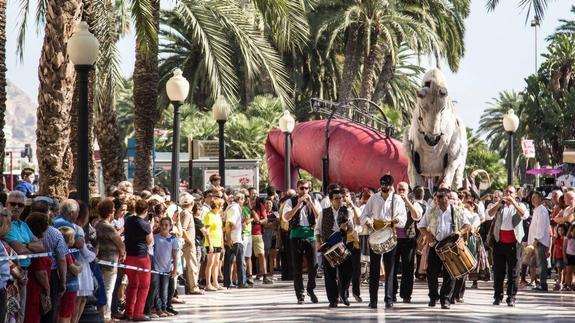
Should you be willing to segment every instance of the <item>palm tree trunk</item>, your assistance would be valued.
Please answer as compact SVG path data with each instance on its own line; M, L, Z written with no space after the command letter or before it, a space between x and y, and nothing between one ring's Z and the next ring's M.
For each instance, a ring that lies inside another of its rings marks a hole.
M0 0L0 170L3 174L4 168L4 161L6 142L4 131L6 107L6 84L7 86L6 73L7 70L6 65L6 0ZM0 181L0 187L4 189L4 176L1 176Z
M158 69L158 42L154 45L148 43L148 51L145 52L141 51L143 39L137 36L136 43L136 57L133 77L134 83L134 91L133 96L134 100L135 118L134 122L136 142L136 147L134 177L134 190L150 189L153 185L153 161L152 156L153 150L154 128L158 115L157 100L159 76ZM151 0L154 22L157 29L159 28L159 22L160 0Z
M116 26L116 18L113 14L113 2L109 1L98 1L93 3L93 8L94 12L105 13L98 15L100 17L94 22L94 33L100 43L100 53L98 61L96 62L97 78L97 84L100 94L98 98L94 100L94 115L96 126L94 130L100 149L100 155L103 178L105 188L116 185L121 181L125 179L123 160L124 156L123 145L120 138L119 131L119 126L117 120L117 113L115 108L116 86L113 75L112 62L116 43L119 37Z
M81 1L61 0L52 0L47 2L45 33L39 65L39 88L37 118L37 149L40 179L40 194L53 195L66 198L68 191L68 183L70 179L70 164L71 153L69 148L70 122L70 109L72 102L73 88L75 77L74 67L67 57L66 46L67 41L73 32L74 24L80 16L81 10Z
M356 26L350 26L347 32L347 38L345 48L345 60L342 74L342 78L339 89L338 102L344 102L351 98L352 93L353 83L358 72L360 64L360 49L359 28Z
M364 62L360 92L360 98L370 99L373 92L374 80L374 73L377 57L377 50L378 42L377 44L378 33L373 30L371 37L371 42L369 50L367 55L364 60Z
M377 83L375 87L374 93L372 97L372 101L379 104L386 94L388 90L388 86L391 81L395 75L394 70L395 68L392 55L388 52L384 58L384 64L380 72Z

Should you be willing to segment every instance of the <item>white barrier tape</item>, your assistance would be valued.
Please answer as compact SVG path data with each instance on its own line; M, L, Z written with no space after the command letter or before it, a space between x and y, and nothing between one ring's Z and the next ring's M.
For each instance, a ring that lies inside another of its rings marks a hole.
M0 257L0 261L16 260L20 260L43 257L52 256L53 252L46 252L42 253L37 253L21 255L8 256L4 256ZM80 251L77 249L73 248L68 250L68 253L75 253Z
M170 275L170 273L165 273L157 271L139 267L128 265L113 262L102 260L98 260L97 263L103 265L127 269L138 271L147 272L163 275Z

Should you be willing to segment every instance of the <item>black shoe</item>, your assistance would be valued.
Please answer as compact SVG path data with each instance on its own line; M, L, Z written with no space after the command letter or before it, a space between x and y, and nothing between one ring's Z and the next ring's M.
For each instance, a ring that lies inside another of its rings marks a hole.
M317 296L315 295L313 291L308 291L307 294L310 298L312 303L314 303L314 304L319 302Z
M304 299L298 299L297 304L300 305L304 304L305 303Z
M548 288L546 287L539 286L535 287L531 290L535 291L544 292L548 292Z
M254 287L247 284L243 284L245 285L240 285L236 287L239 289L245 289L252 288Z
M247 281L246 281L248 285L254 285L254 283L251 279L247 279Z
M373 309L377 309L377 304L375 303L371 303L371 301L368 305L369 308Z
M133 321L149 321L153 320L148 316L144 315L140 318L134 318Z
M353 294L354 298L355 298L356 302L360 303L362 302L362 298L358 295Z
M350 306L350 302L349 302L348 298L342 298L342 300L341 300L344 305L349 306Z
M450 309L450 304L448 303L443 303L442 305L441 303L441 308L444 309Z
M497 298L497 299L494 300L493 305L500 305L501 301L501 300Z
M393 308L393 302L385 302L385 308L388 309Z
M172 308L167 308L166 311L174 315L178 315L179 312L175 310Z
M392 300L393 302L397 302L397 298L395 295Z
M405 298L401 301L404 303L411 303L411 298Z
M506 300L507 305L511 307L514 307L515 305L515 298L508 297Z
M470 289L478 289L478 284L477 282L473 282L471 286L470 285Z
M436 305L436 300L430 300L428 304L429 307L435 307Z
M458 303L464 303L464 299L462 298L457 298L454 300Z
M334 308L338 307L338 304L336 303L330 303L329 306L329 308Z

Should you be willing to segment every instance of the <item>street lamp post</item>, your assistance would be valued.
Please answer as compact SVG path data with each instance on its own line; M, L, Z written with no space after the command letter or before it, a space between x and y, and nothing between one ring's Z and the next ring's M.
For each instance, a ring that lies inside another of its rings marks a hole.
M79 90L78 93L79 102L78 121L78 151L76 164L77 170L77 181L76 185L79 199L83 201L87 204L89 203L89 144L88 129L89 123L88 119L89 115L88 94L89 73L98 56L99 43L95 36L89 32L89 26L85 21L81 21L76 26L75 31L68 41L67 46L67 50L70 60L74 65L77 73Z
M279 126L280 130L284 133L285 137L284 145L285 149L284 166L284 192L287 192L291 187L291 163L290 159L291 155L291 140L290 136L295 126L295 121L287 109L279 120Z
M182 75L182 71L178 68L173 71L173 75L166 84L166 92L174 108L173 125L172 163L171 168L172 185L171 190L172 201L178 204L179 196L180 166L180 107L187 97L189 90L189 83Z
M229 105L223 96L219 96L215 102L212 108L213 117L217 121L219 128L219 174L221 178L221 186L225 188L225 146L224 131L224 127L229 115L230 109Z
M507 179L507 184L512 186L513 174L513 136L518 128L519 124L519 120L517 116L511 108L503 117L503 126L505 130L509 135L508 142L508 159L507 170L508 174Z
M534 45L535 53L535 72L536 74L538 69L537 58L538 53L537 42L537 27L540 26L540 18L537 16L536 16L532 19L531 23L531 27L534 27L535 41Z

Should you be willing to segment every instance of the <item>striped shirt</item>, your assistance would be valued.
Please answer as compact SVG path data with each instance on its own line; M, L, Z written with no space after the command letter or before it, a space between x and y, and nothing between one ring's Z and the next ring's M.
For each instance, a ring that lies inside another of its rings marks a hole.
M52 269L57 269L57 259L65 259L66 255L68 252L68 247L65 242L64 238L59 230L52 226L48 226L48 228L45 232L43 236L43 244L47 252L52 252Z

